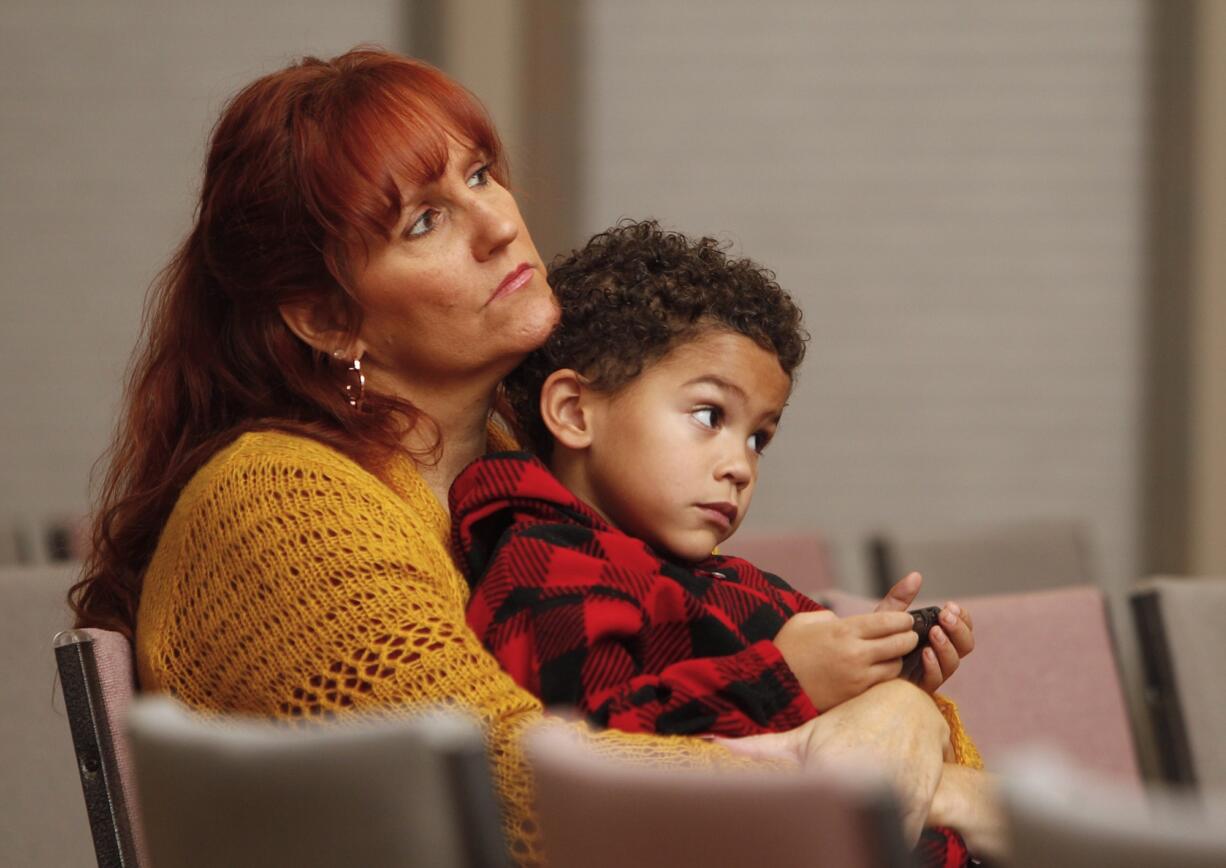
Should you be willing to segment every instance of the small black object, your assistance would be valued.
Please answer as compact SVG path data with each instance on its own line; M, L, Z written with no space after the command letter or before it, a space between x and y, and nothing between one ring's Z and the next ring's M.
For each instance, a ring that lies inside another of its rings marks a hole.
M900 677L917 684L922 680L923 670L921 654L924 648L929 645L929 634L932 628L938 625L938 620L941 608L936 605L915 610L910 612L913 618L913 630L918 634L919 640L915 648L902 658L902 669Z

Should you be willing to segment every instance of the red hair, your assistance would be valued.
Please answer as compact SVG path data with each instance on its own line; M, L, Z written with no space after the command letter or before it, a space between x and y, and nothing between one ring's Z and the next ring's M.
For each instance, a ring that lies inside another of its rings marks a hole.
M505 184L506 169L498 136L480 103L463 87L429 65L376 49L358 48L327 62L313 57L253 82L229 102L212 133L194 228L152 287L141 340L129 374L121 419L112 445L83 576L68 595L79 626L98 626L133 635L143 575L181 489L210 456L245 431L274 428L306 435L337 448L377 473L399 449L406 431L427 420L409 402L368 393L360 413L347 404L344 370L296 337L283 322L279 308L288 301L317 300L335 305L351 332L359 328L361 311L349 288L350 258L364 240L390 237L402 211L401 185L419 185L439 177L446 167L450 140L462 140L485 152L495 178Z

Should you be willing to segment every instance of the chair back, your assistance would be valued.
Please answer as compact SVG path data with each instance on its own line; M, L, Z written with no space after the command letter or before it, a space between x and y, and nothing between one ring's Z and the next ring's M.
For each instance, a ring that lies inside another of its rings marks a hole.
M736 556L748 561L760 569L780 576L796 589L809 595L834 586L834 573L827 544L817 532L759 533L740 531L720 548L721 553Z
M551 868L674 868L685 865L701 865L705 868L742 868L748 864L786 868L899 866L911 863L902 840L897 809L885 786L831 770L825 775L659 768L596 755L575 731L554 725L530 732L526 747L536 783L536 805L546 859Z
M1010 750L1029 744L1041 744L1078 758L1079 763L1093 772L1115 779L1135 791L1141 782L1130 721L1124 697L1104 596L1098 588L1086 585L1020 594L996 595L959 599L974 619L975 649L940 692L957 702L963 723L990 766ZM847 615L870 610L876 601L840 592L829 592L823 597L838 614Z
M1226 791L1226 679L1221 672L1226 652L1226 578L1189 578L1159 577L1144 583L1132 593L1130 601L1142 650L1147 702L1150 706L1164 777L1174 783L1199 786L1204 789Z
M0 863L27 866L90 865L93 853L76 761L70 748L70 734L49 642L53 634L70 626L73 616L66 603L66 592L79 573L79 565L0 566L0 683L4 690L4 708L0 715L0 775L8 785L0 788Z
M149 863L144 854L141 822L138 813L133 772L122 723L136 692L132 647L124 636L112 631L90 628L63 631L55 636L53 642L95 853L99 868L139 868Z
M1015 868L1079 868L1095 864L1115 868L1153 868L1157 866L1179 866L1183 868L1220 868L1226 864L1226 810L1221 803L1199 804L1163 791L1122 793L1109 782L1074 769L1068 758L1026 755L1007 762L1002 789L1005 813L1010 832L1010 857L1006 864Z
M882 594L907 572L918 571L924 575L924 598L934 600L1000 593L1018 593L1094 582L1090 561L1088 534L1082 522L1073 520L1037 519L928 535L882 534L869 541L869 555L878 590Z
M128 715L128 728L151 861L158 868L199 865L233 868L319 868L342 865L454 868L502 868L508 863L478 724L453 713L292 726L262 719L197 715L165 696L138 698Z

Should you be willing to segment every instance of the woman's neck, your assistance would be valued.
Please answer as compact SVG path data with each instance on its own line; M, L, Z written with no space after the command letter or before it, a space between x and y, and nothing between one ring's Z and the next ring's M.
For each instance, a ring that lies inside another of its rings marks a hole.
M418 471L445 509L448 504L448 494L452 482L467 465L486 452L488 419L493 403L497 381L479 388L431 390L430 394L409 400L433 421L434 425L416 426L405 438L404 445L411 451L419 454L428 451L434 444L435 433L438 438L437 462L418 464Z

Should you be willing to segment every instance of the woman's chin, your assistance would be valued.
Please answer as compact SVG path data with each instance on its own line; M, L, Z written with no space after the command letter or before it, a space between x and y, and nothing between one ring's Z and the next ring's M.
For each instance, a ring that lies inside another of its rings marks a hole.
M555 297L551 292L546 295L523 300L527 302L517 312L517 320L511 327L517 336L516 347L527 354L543 345L556 326L560 318L560 309Z

